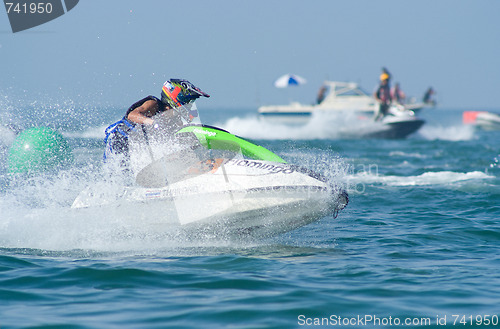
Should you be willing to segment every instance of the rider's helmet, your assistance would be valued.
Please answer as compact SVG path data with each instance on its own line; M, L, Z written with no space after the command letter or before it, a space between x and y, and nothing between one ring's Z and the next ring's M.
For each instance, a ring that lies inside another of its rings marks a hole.
M198 98L202 96L207 97L211 97L202 91L187 80L179 79L170 79L163 84L161 95L161 99L162 103L169 105L171 108L175 108L192 103Z
M161 102L167 105L179 114L185 121L189 123L196 117L198 117L198 113L195 105L193 104L196 99L202 96L209 98L210 96L202 91L187 80L179 79L170 79L163 84L161 95Z
M382 73L380 76L380 81L384 81L389 79L389 74L386 73Z

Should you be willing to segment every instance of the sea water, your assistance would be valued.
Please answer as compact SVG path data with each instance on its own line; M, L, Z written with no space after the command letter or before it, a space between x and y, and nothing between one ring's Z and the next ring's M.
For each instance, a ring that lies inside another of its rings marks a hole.
M74 167L56 174L30 177L12 177L6 173L7 145L0 148L0 328L217 328L394 327L401 326L444 327L500 327L500 133L476 130L461 123L461 110L425 109L421 114L428 121L419 132L403 140L343 140L335 137L335 127L321 121L301 127L272 124L258 120L254 110L200 110L203 122L219 126L267 147L291 163L305 166L341 183L349 191L350 203L335 219L329 216L303 228L266 240L238 241L222 239L196 240L167 236L130 219L162 216L152 207L139 215L125 207L104 207L75 211L69 208L77 194L88 186L112 190L112 183L102 178L103 128L121 117L123 109L77 109L65 104L36 117L14 117L22 128L45 124L61 131L71 145L75 159Z

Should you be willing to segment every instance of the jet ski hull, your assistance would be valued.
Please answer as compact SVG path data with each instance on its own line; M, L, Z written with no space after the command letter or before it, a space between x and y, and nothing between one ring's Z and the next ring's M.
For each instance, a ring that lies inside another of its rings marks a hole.
M343 199L346 195L333 196L329 190L307 188L300 189L285 189L281 191L274 190L271 197L269 191L254 191L247 194L244 200L245 205L236 212L229 212L211 225L201 225L196 228L206 236L218 236L222 230L226 236L242 238L250 237L255 238L265 238L288 232L307 225L326 217L332 217L338 210L339 204L346 204L348 199ZM311 189L316 196L311 198Z
M384 126L379 130L367 133L362 137L367 138L396 139L403 139L414 133L420 129L425 122L424 120L420 119L411 120L388 122L384 123Z
M187 232L205 237L268 237L287 232L316 221L327 216L332 216L345 207L348 201L347 194L342 189L331 184L323 177L305 169L287 164L257 160L233 159L221 164L217 169L162 187L151 188L138 186L128 186L111 193L101 188L100 191L84 190L73 203L73 208L81 208L125 204L137 209L143 207L148 215L146 222Z
M268 150L218 128L204 125L186 125L172 136L162 125L162 113L154 118L159 124L158 129L146 126L130 131L128 139L129 152L128 165L124 166L120 154L114 155L113 148L107 147L107 166L111 171L109 182L98 182L80 193L71 206L77 211L91 211L97 208L96 214L104 214L129 225L136 225L130 232L139 232L146 227L152 227L157 232L165 232L182 235L223 238L236 236L240 239L247 237L268 237L290 231L328 216L334 216L348 204L348 194L333 181L306 169L286 163L282 158ZM107 139L108 146L113 138Z

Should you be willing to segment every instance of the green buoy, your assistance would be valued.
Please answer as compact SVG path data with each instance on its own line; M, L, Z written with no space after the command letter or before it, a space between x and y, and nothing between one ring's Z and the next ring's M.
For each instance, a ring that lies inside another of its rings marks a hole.
M8 157L8 170L12 173L19 173L51 171L68 167L73 162L73 156L70 148L67 142L60 133L49 128L43 127L35 127L24 131L18 134L10 149Z

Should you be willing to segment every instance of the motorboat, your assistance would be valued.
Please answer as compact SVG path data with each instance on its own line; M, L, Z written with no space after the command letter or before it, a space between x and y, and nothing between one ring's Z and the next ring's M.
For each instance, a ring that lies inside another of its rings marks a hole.
M288 105L274 105L262 106L258 108L258 113L263 116L310 116L315 112L354 112L362 114L375 114L378 105L376 100L356 83L352 82L326 81L322 85L323 95L318 101L317 104L311 105L302 104L297 102L293 102ZM395 104L391 105L398 110L407 110L417 112L422 109L425 105L424 103L411 102L406 104Z
M338 182L310 170L288 163L276 154L263 147L216 127L199 124L187 124L172 134L165 132L160 113L154 120L160 123L157 129L147 126L138 126L129 136L130 159L126 171L131 180L114 188L102 188L102 185L85 188L74 201L72 207L76 209L98 207L115 210L120 207L130 210L130 214L142 207L149 223L197 235L258 238L269 237L290 231L329 216L334 216L348 204L348 195ZM117 163L122 161L116 156Z
M344 138L389 138L396 139L405 138L419 129L426 122L416 116L415 112L421 109L425 105L420 103L396 104L391 104L387 114L382 120L375 121L374 119L378 106L377 101L370 95L361 89L357 83L349 82L326 81L323 85L325 89L324 98L315 105L306 105L295 102L289 105L267 106L258 107L259 118L269 122L288 125L304 125L319 117L324 122L330 122L329 127L335 131L335 135Z
M482 128L486 130L500 130L500 113L488 112L480 112L476 117L476 124Z
M487 130L500 130L500 113L491 112L487 111L464 111L463 114L463 122L466 124L472 124L482 129Z

